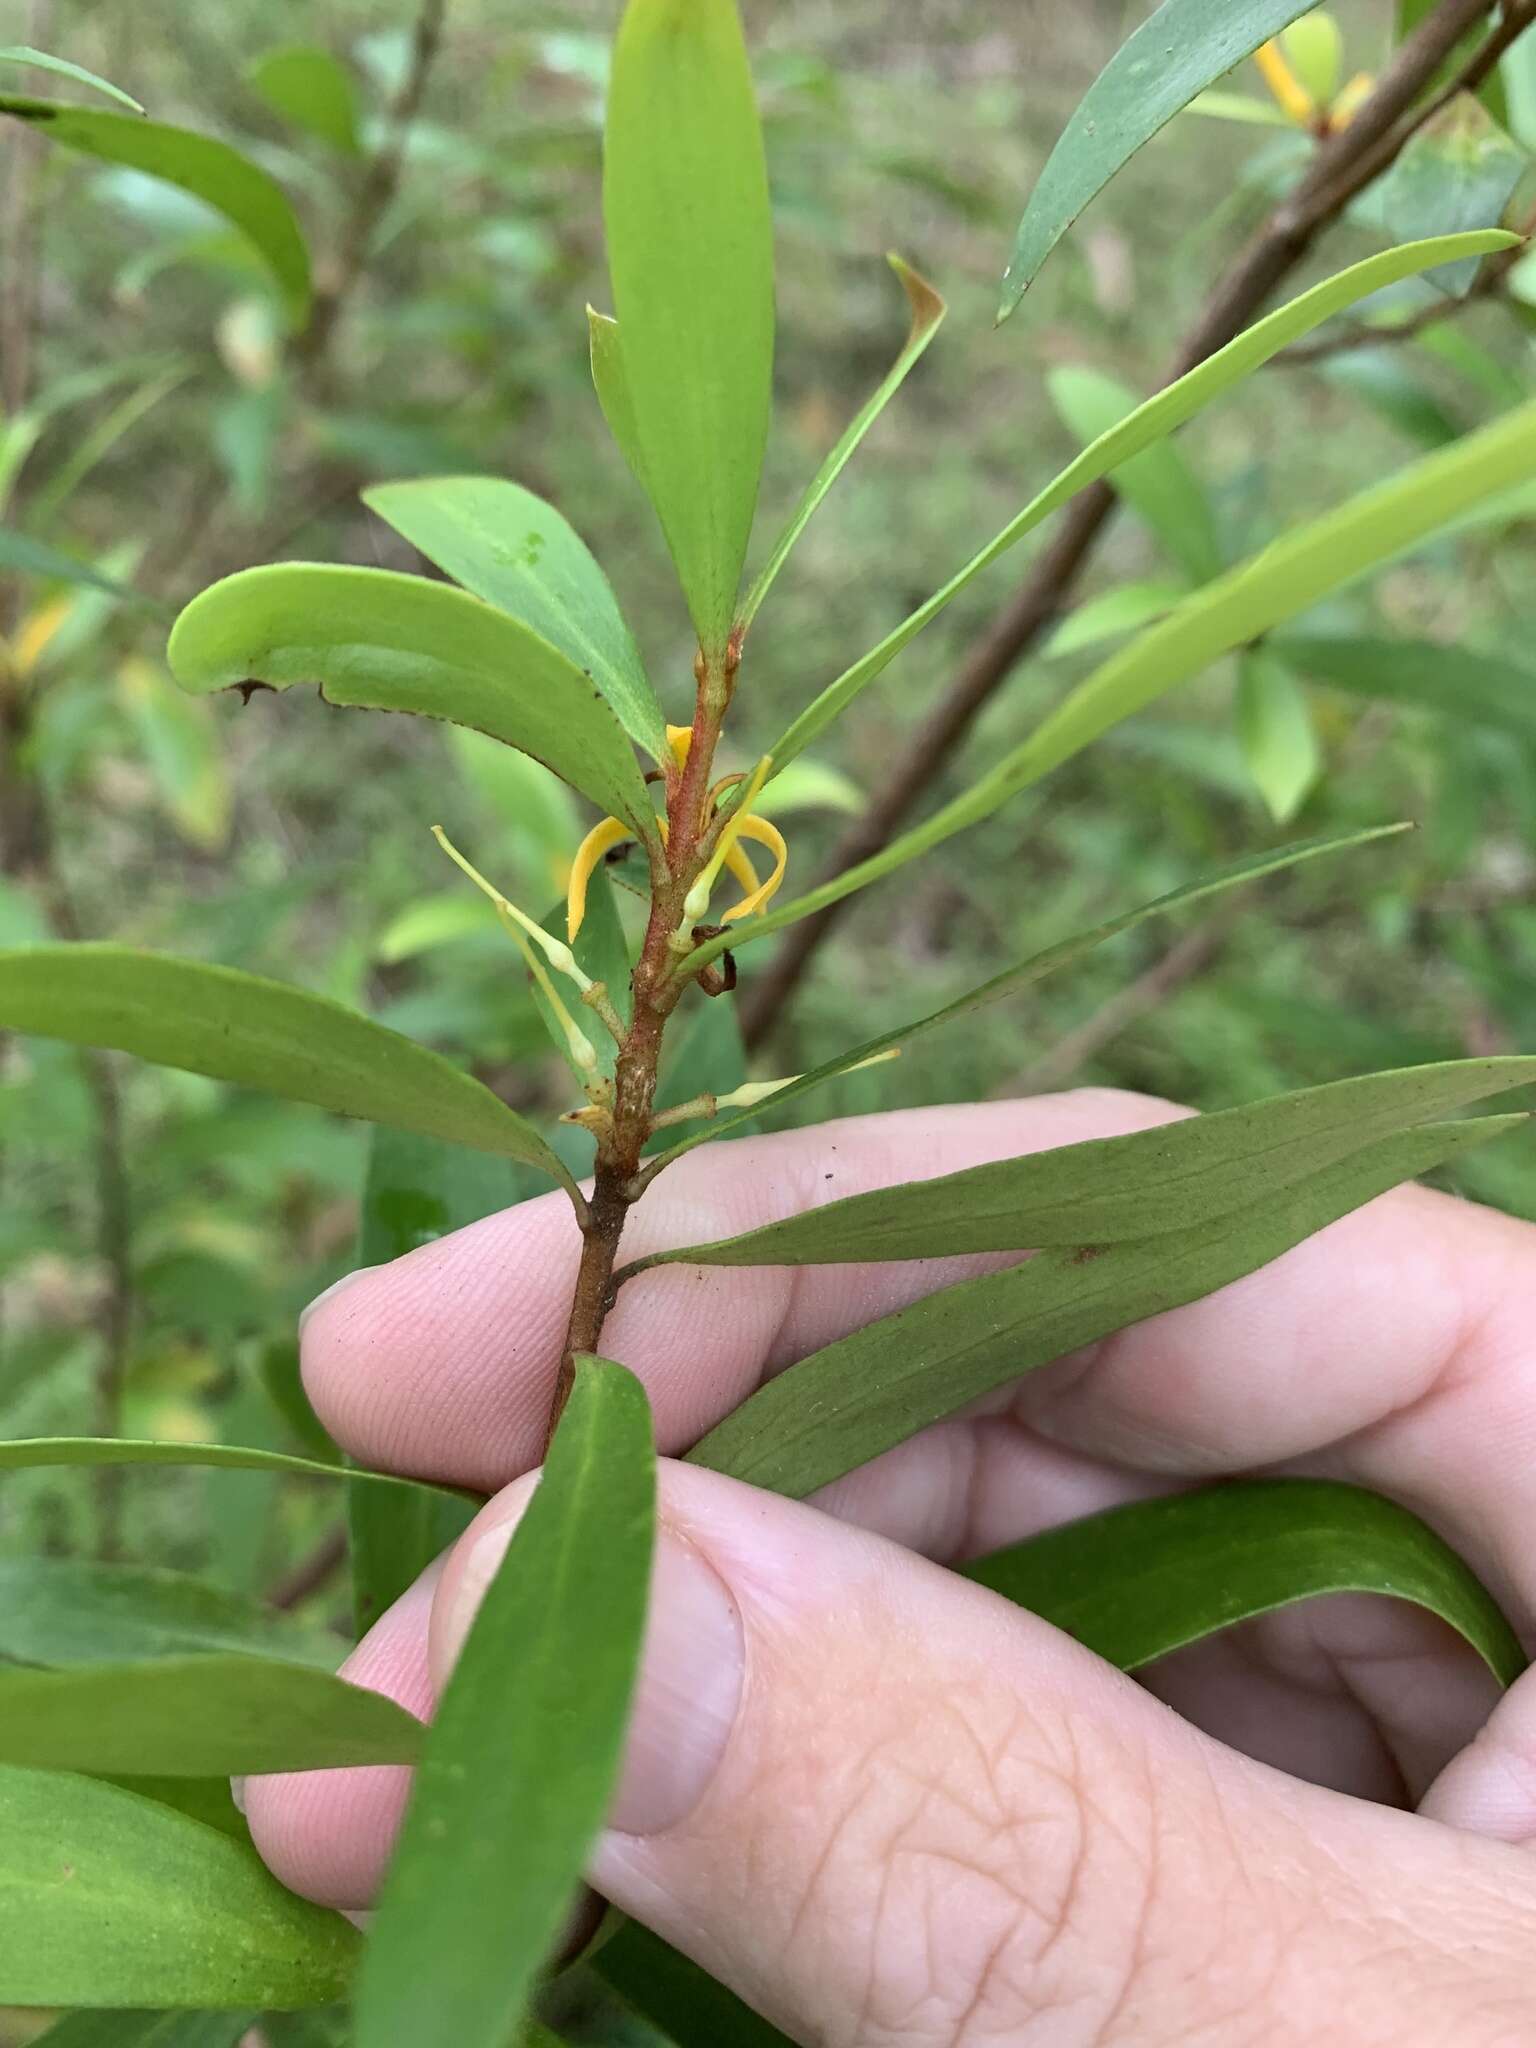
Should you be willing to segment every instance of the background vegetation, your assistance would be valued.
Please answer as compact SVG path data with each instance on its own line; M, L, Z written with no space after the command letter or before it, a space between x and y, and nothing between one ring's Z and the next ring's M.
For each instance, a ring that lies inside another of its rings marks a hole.
M418 566L356 495L372 479L474 468L514 476L562 506L608 568L674 714L691 698L691 642L656 527L603 429L586 372L584 302L602 296L597 167L608 1L456 0L360 277L346 282L370 161L411 58L407 0L115 8L0 0L0 39L58 49L131 88L156 115L234 138L293 192L341 304L326 348L285 358L266 281L236 241L164 187L8 136L0 519L90 561L148 601L8 574L0 624L38 713L0 772L0 944L54 928L217 959L332 993L459 1055L523 1105L553 1080L516 959L455 885L427 830L437 821L513 894L556 898L570 816L533 783L488 781L486 761L418 723L329 710L307 694L199 704L171 692L161 658L172 608L220 572L284 556ZM1536 1045L1536 695L1476 719L1450 661L1422 681L1440 708L1308 684L1317 765L1294 733L1265 779L1290 781L1283 826L1258 790L1225 666L852 910L756 1063L788 1073L931 1006L1051 939L1276 838L1412 817L1417 835L1288 877L1181 934L1139 935L1046 989L827 1091L824 1114L1098 1081L1215 1107L1369 1067ZM779 414L762 519L770 531L894 351L904 312L881 255L899 249L947 293L951 319L797 553L753 646L738 743L767 742L793 710L1003 523L1073 449L1058 371L1088 366L1147 391L1215 278L1312 144L1302 133L1182 117L1104 197L1004 330L992 328L996 281L1023 196L1072 106L1143 8L1046 0L748 0L779 220ZM354 1260L366 1132L198 1080L30 1041L0 1067L0 1434L86 1430L303 1447L315 1427L299 1402L290 1332L299 1306ZM1276 368L1195 423L1097 557L1088 594L1147 579L1186 583L1527 392L1536 341L1522 302L1474 305L1414 340ZM99 1551L104 1528L125 1551L295 1599L335 1503L300 1483L171 1472L106 1490L74 1472L36 1472L0 1488L0 1555ZM1337 600L1308 630L1401 635L1527 664L1536 615L1533 525L1507 512ZM962 598L841 725L792 823L794 878L803 884L1021 572L1011 557ZM294 128L261 95L251 69L277 45L323 41L356 80L363 153ZM1091 657L1049 648L1017 671L971 742L969 762L1025 731ZM1467 1190L1536 1216L1536 1163L1527 1144L1458 1166ZM1359 0L1338 7L1353 70L1379 66L1393 10ZM1380 245L1365 217L1342 225L1313 275ZM1413 216L1399 235L1473 223Z

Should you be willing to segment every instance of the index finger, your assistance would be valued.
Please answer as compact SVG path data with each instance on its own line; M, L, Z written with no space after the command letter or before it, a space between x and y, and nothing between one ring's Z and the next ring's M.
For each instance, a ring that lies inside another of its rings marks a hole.
M305 1382L318 1412L345 1448L368 1464L494 1491L534 1465L540 1454L581 1248L567 1198L553 1193L483 1220L389 1264L352 1276L311 1308L300 1339ZM1023 1102L953 1106L843 1120L803 1131L700 1148L668 1170L633 1211L621 1250L622 1260L744 1231L841 1197L1019 1154L1151 1126L1183 1113L1150 1097L1087 1090ZM662 1452L684 1450L774 1371L938 1288L1013 1261L1010 1254L907 1263L809 1268L662 1268L624 1286L603 1330L602 1348L634 1370L648 1387Z

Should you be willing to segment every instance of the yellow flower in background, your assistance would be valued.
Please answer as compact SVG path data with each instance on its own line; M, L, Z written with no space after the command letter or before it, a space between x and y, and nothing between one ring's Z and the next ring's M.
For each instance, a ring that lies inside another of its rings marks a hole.
M776 826L748 808L767 771L763 763L740 806L722 832L721 843L707 873L710 881L720 865L726 866L745 892L741 900L726 912L722 921L728 923L747 917L770 901L781 885L787 868L787 844ZM633 826L611 817L600 822L582 841L572 863L567 895L567 938L574 940L584 920L589 882L599 862L614 848L636 837ZM693 736L691 726L667 726L667 739L679 768L686 766ZM761 879L741 843L745 839L764 846L774 855L774 867L766 880ZM667 820L658 820L664 843L667 836Z
M1315 9L1255 52L1255 61L1275 102L1290 122L1323 138L1346 127L1375 83L1369 74L1359 73L1342 85L1344 50L1342 33L1332 16L1323 9Z

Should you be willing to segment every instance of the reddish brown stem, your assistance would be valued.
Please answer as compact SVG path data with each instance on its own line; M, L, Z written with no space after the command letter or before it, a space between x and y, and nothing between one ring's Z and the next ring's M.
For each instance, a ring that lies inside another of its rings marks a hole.
M734 649L718 664L701 659L696 667L696 708L688 760L669 786L666 858L654 860L651 915L632 981L633 1015L616 1060L611 1126L599 1136L593 1186L571 1311L549 1417L546 1444L551 1440L574 1386L576 1358L596 1350L612 1298L614 1270L628 1212L640 1192L637 1182L651 1118L665 1025L686 984L674 978L676 956L672 940L683 924L685 899L705 860L710 839L712 770L722 723L734 687L736 657Z

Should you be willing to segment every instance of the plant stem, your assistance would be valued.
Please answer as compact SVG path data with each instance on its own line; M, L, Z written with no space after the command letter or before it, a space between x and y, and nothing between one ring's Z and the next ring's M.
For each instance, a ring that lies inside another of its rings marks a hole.
M1184 374L1239 334L1356 196L1385 172L1420 128L1461 91L1476 89L1511 43L1536 20L1536 0L1509 0L1495 28L1440 93L1424 100L1448 59L1489 14L1488 0L1443 0L1400 47L1349 125L1318 147L1307 174L1258 229L1214 291L1174 358L1167 381ZM1066 608L1119 501L1111 486L1101 481L1068 506L1055 537L1019 588L967 654L951 684L918 728L883 788L833 852L825 876L836 876L883 849L937 778L983 708ZM793 927L742 1009L742 1029L748 1048L756 1047L773 1031L821 945L855 897L847 897Z
M696 665L696 701L692 740L683 770L669 782L666 857L654 856L651 914L632 981L633 1014L617 1055L611 1129L600 1136L580 1264L548 1422L546 1445L551 1441L572 1390L577 1356L596 1350L613 1296L613 1274L629 1209L642 1191L638 1183L644 1146L650 1135L658 1070L666 1024L687 983L675 977L674 937L684 919L684 899L706 861L712 840L710 792L716 747L734 686L738 655L734 645L718 664L701 657Z

